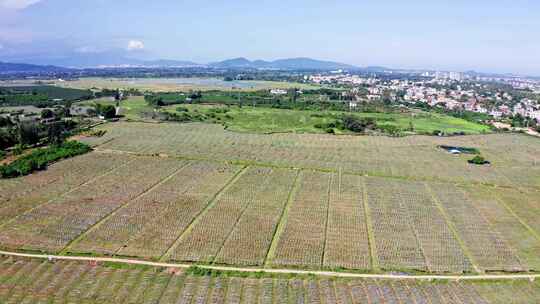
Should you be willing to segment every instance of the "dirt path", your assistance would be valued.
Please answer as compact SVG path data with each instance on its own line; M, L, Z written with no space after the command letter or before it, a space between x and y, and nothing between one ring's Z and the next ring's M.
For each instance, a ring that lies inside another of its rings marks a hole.
M271 274L286 274L309 275L334 277L367 279L422 280L453 280L457 281L464 280L514 280L518 279L534 281L536 279L540 278L540 274L503 274L481 275L415 275L393 274L367 274L340 272L299 270L291 269L245 268L222 266L195 265L200 268L222 271L249 272L263 272ZM33 258L55 260L80 261L97 262L108 262L170 268L188 268L194 266L190 264L182 264L155 262L132 259L109 258L97 257L63 256L39 254L20 253L14 252L0 251L0 255L7 256Z

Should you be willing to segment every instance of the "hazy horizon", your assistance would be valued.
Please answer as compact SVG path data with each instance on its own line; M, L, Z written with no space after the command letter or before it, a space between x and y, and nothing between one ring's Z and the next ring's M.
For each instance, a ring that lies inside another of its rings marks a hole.
M358 1L296 1L292 3L278 3L274 1L236 1L232 3L215 3L211 1L160 1L156 3L138 0L113 1L97 0L81 2L62 0L0 0L0 61L40 63L54 62L54 59L81 56L122 56L143 59L162 59L185 60L204 63L239 57L268 60L303 57L340 62L358 66L384 66L392 68L447 70L522 74L540 76L540 61L536 58L540 51L540 39L534 39L540 32L540 3L536 1L449 1L445 3L422 0L400 1L380 1L376 3L362 3Z

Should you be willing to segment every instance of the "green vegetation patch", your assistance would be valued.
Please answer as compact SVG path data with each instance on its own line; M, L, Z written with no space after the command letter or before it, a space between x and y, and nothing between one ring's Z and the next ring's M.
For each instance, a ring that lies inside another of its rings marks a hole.
M442 114L416 111L416 113L394 111L382 112L350 112L335 108L333 102L313 104L298 102L298 108L302 103L305 108L291 109L287 108L289 104L260 104L265 100L261 95L256 107L249 103L227 105L223 103L225 97L231 101L235 100L233 95L224 93L213 92L212 94L206 93L202 94L203 103L199 100L194 104L185 103L185 98L189 98L189 94L183 95L165 94L161 95L164 106L155 107L148 103L149 97L133 97L120 102L120 114L130 120L142 120L146 119L166 121L187 122L202 122L223 124L228 130L240 132L255 133L316 133L354 134L345 128L339 129L336 123L345 115L349 115L363 119L371 119L375 121L378 132L395 136L407 134L424 134L428 135L439 134L451 135L456 134L481 134L490 132L489 126ZM115 101L99 100L99 104L115 104ZM80 104L95 105L97 104L87 101ZM251 93L253 99L257 97L257 93ZM207 99L213 98L215 103Z
M70 141L61 144L48 147L47 148L37 149L27 155L23 156L11 163L6 165L0 166L0 174L1 178L13 178L27 175L40 170L45 170L49 164L59 160L69 158L89 152L91 149L89 145L74 141Z
M376 113L332 111L279 109L265 107L189 104L183 104L178 111L179 106L162 107L162 111L192 114L198 114L193 121L203 121L222 124L232 131L256 133L319 133L352 134L356 131L343 127L342 121L344 117L353 117L362 122L362 124L383 133L391 135L399 135L411 133L432 135L435 130L442 130L444 134L481 134L489 131L488 127L479 124L440 114L428 113L417 114L413 116L409 113ZM347 124L354 128L355 123ZM203 120L200 115L204 115Z
M489 165L490 163L490 162L486 160L483 156L479 155L478 155L473 158L474 159L468 160L468 163L476 165Z
M224 277L249 278L307 278L312 279L317 277L313 274L296 274L292 273L286 274L270 273L268 272L255 270L251 271L227 271L212 269L205 268L197 266L190 266L186 271L186 275L199 276Z
M84 100L93 98L93 93L89 90L83 90L41 85L42 86L29 86L7 87L0 87L0 106L26 106L33 105L39 107L47 107L59 104L62 104L67 101Z

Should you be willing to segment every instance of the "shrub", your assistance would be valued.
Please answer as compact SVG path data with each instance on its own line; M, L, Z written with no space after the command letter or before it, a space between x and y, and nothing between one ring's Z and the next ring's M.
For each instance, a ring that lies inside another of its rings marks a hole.
M208 111L211 113L224 114L229 112L229 109L223 108L213 108Z
M490 162L488 161L483 157L479 155L478 155L473 158L473 159L467 161L471 164L480 165L490 164Z
M13 152L13 154L17 156L22 154L24 152L25 146L26 145L21 144L17 144L14 149Z
M377 128L382 132L388 134L392 136L397 136L401 135L402 130L396 126L394 125L382 125Z
M0 160L3 160L6 156L6 152L2 150L0 150Z
M326 131L326 133L331 134L335 134L335 132L333 128L328 128L324 131Z
M178 112L189 112L189 109L184 107L177 107L176 110Z
M41 113L41 118L47 119L49 118L53 118L54 116L54 112L49 109L44 109Z
M96 111L106 119L110 119L116 117L116 108L112 105L107 105L97 104L96 109Z
M348 130L355 132L363 132L367 129L373 129L376 127L376 123L374 119L372 118L360 118L353 116L348 115L350 116L344 116L342 119L343 127Z

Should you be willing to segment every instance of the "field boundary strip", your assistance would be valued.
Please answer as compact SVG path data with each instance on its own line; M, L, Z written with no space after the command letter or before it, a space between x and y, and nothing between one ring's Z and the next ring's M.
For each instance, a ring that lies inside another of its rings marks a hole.
M318 271L291 269L263 268L248 268L208 265L202 265L175 263L156 262L133 259L98 257L53 255L25 253L4 251L0 250L0 256L41 259L64 261L94 262L103 263L115 263L166 268L178 268L187 269L194 266L208 270L250 273L285 274L286 275L310 275L328 277L367 279L413 280L452 280L456 281L469 280L479 280L483 281L494 280L526 280L533 281L540 278L540 274L509 274L455 275L433 275L379 274L367 274L346 272Z

